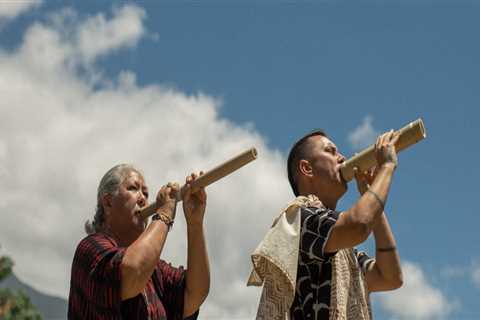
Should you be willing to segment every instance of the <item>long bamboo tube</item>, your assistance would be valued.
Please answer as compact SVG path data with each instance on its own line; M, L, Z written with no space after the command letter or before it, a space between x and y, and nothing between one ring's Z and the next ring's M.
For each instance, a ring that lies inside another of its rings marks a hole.
M196 191L200 188L205 187L211 184L237 170L257 158L257 151L255 148L251 148L212 169L196 179L192 184L192 192ZM148 206L142 209L138 214L144 219L155 213L157 207L157 203L153 203ZM180 201L183 195L186 190L186 185L182 185L179 196L177 200Z
M376 161L374 149L375 145L371 145L342 164L341 168L340 168L343 179L348 182L353 179L354 175L353 169L356 165L361 171L365 171L376 165ZM418 142L426 137L426 132L424 124L421 118L420 118L399 129L398 131L400 135L399 139L396 144L396 151L399 152Z

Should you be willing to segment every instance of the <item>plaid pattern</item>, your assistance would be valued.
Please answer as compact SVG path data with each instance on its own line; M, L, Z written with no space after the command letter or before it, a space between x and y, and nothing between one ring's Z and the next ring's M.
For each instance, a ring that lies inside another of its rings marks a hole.
M296 320L310 319L313 320L328 320L331 294L332 267L331 258L336 254L325 254L324 247L332 229L339 217L340 213L326 208L318 208L310 207L301 209L301 230L299 256L295 297L290 309L291 319ZM359 264L363 271L368 267L373 260L368 257L364 252L359 252L354 248L355 255Z
M98 233L88 236L81 241L77 247L72 266L68 313L68 319L72 320L81 319L96 319L105 320L128 319L177 320L182 319L183 313L184 288L185 284L183 267L175 268L165 262L160 260L143 293L125 301L121 301L121 281L120 264L125 252L125 248L120 248L114 239L102 233ZM198 312L188 319L197 319Z

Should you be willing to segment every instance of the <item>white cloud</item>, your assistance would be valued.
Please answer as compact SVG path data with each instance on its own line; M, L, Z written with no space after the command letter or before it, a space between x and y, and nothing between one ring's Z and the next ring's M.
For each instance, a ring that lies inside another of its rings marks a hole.
M43 2L40 0L16 0L18 1L10 0L5 1L0 1L0 19L12 19L34 7L38 6Z
M362 124L353 130L348 136L348 140L353 150L360 150L374 143L379 134L379 132L373 128L372 124L373 120L373 116L367 115L363 120Z
M479 261L475 260L469 265L465 266L449 266L442 269L441 274L444 277L448 280L453 280L457 281L460 280L464 280L471 281L476 287L480 288L480 265Z
M284 172L284 160L278 151L269 149L261 135L249 125L237 125L219 116L220 100L202 93L190 95L160 84L138 87L135 73L127 70L120 73L117 79L101 79L111 85L99 88L78 75L72 65L81 64L84 54L92 59L125 45L133 45L144 30L142 10L126 6L117 10L109 21L101 15L71 24L74 35L85 31L99 41L111 33L116 40L92 49L65 34L64 23L34 23L28 29L18 50L8 53L0 52L0 86L2 93L0 104L0 228L2 249L16 261L15 270L19 277L42 291L67 297L71 262L76 245L83 236L83 223L94 214L96 186L104 172L117 163L133 162L143 170L152 190L171 180L181 180L193 170L208 169L253 145L259 149L259 159L233 175L207 188L209 197L206 227L212 272L212 291L202 311L202 319L239 318L252 319L258 302L259 289L247 288L245 284L250 268L250 254L265 233L273 218L291 196ZM168 239L163 257L175 264L185 264L186 250L185 227L180 209L178 220ZM131 18L142 25L133 28L127 38L116 33ZM90 73L103 74L92 62Z
M119 9L115 9L113 18L109 20L106 19L105 15L101 13L87 19L78 29L78 49L86 61L92 61L98 56L106 54L118 48L134 46L145 33L143 21L146 17L145 10L134 5L126 5Z
M480 288L480 264L476 263L472 266L471 275L472 279L474 284L479 288Z
M103 12L80 21L75 11L67 8L49 15L48 23L35 23L25 32L23 44L19 48L19 53L22 57L23 62L29 64L29 73L43 77L52 71L56 74L66 69L70 72L81 69L88 71L89 79L100 80L108 83L110 79L101 79L101 70L94 69L94 62L100 57L121 49L135 46L146 33L146 30L143 23L146 17L145 10L135 5L128 4L122 7L114 9L111 19L107 19Z
M431 319L441 319L448 318L449 313L456 307L457 302L452 302L438 289L434 287L429 282L420 266L410 262L406 262L402 266L404 277L404 283L403 287L393 292L380 294L379 298L382 308L388 312L396 319L420 319L424 320Z
M443 277L447 279L454 279L463 278L470 273L471 269L469 267L465 267L455 266L450 265L445 267L441 269L440 274Z

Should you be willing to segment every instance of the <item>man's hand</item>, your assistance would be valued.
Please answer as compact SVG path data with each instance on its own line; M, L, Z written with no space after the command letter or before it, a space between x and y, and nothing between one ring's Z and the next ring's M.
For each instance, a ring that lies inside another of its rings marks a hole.
M161 212L168 215L173 221L175 218L176 211L177 195L180 190L180 187L178 183L169 182L167 185L162 186L157 195L156 199L157 207L156 212Z
M398 164L398 160L397 155L395 144L396 144L400 136L398 130L396 133L393 129L378 137L375 146L375 154L378 168L386 165L393 165L394 168L396 168Z
M201 171L199 175L192 173L191 175L186 177L186 187L185 192L183 196L183 208L187 224L188 225L202 225L205 212L207 196L204 188L200 188L199 190L192 194L191 189L191 185L195 179L199 176L204 175Z
M358 167L354 167L354 173L358 189L360 194L363 195L369 188L372 184L376 177L381 167L386 165L391 166L395 169L398 165L398 161L395 144L396 144L399 138L399 133L392 130L383 134L378 137L375 146L375 153L377 164L377 166L367 171L361 172Z
M369 170L362 172L360 171L358 167L354 167L354 174L357 186L358 192L362 195L368 190L370 186L373 182L378 172L377 167L375 167Z

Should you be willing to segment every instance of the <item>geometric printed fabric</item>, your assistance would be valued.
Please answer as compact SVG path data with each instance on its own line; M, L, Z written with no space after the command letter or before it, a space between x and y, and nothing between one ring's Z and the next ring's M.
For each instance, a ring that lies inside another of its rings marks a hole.
M296 294L291 309L291 319L299 319L326 320L330 318L335 319L366 319L360 315L365 311L369 314L368 295L365 290L354 290L354 287L364 287L364 281L360 266L367 268L373 260L362 252L358 252L354 249L348 249L332 254L326 254L323 249L333 227L341 213L325 208L310 207L301 209L301 219L302 223L296 286ZM332 267L336 260L336 269L337 284L340 280L341 286L335 285L332 304ZM349 307L353 304L366 307L358 310L352 309L350 318L346 318L348 312L339 312ZM345 295L353 297L350 299L342 299ZM349 306L341 306L342 302ZM355 298L355 293L361 296Z

